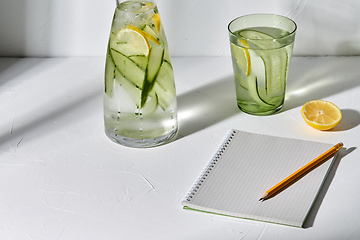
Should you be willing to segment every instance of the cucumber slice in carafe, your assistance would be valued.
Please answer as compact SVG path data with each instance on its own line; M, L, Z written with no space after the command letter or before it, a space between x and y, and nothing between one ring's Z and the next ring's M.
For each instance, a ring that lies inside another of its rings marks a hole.
M149 93L152 89L157 75L160 69L161 64L163 60L164 54L164 49L160 47L152 47L150 50L147 67L145 71L145 78L143 84L141 100L141 106L142 108L145 104Z
M110 97L114 96L113 95L113 87L115 76L115 66L111 56L108 52L106 56L105 75L105 93Z
M111 49L111 55L114 62L115 66L124 77L135 85L140 88L142 88L144 80L145 72L132 60L120 52L114 49Z

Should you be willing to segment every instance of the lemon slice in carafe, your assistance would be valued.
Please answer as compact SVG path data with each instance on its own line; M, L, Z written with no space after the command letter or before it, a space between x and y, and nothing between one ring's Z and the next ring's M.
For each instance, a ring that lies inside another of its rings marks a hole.
M142 55L144 56L148 56L150 50L150 46L148 41L147 39L141 31L141 30L134 27L129 27L127 28L121 29L115 36L115 37L111 43L111 47L121 53L127 56L138 56Z

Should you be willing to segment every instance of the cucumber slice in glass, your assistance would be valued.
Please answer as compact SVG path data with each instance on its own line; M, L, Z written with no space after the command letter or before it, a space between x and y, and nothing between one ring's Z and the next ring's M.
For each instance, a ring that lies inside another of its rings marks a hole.
M269 39L273 39L275 38L270 35L271 34L267 34L263 32L252 29L246 29L244 30L239 32L239 35L249 40L253 40L262 39L264 40Z
M274 106L266 101L262 96L263 95L262 92L263 92L259 85L259 82L256 76L252 74L247 79L248 87L248 91L251 97L255 102L261 106Z
M281 44L273 37L269 34L254 30L243 30L238 34L244 37L248 38L248 43L255 47L254 52L263 59L264 64L265 68L265 81L264 85L265 89L265 95L267 95L262 97L268 99L272 97L279 96L283 94L285 90L285 81L287 72L288 56L287 50L285 48L281 48Z

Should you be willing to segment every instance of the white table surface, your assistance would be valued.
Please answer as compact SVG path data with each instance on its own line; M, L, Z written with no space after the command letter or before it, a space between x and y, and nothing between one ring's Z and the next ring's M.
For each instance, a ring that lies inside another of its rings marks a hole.
M163 146L147 149L134 149L115 144L105 136L103 127L102 99L104 58L46 58L0 58L0 239L30 240L99 239L171 239L258 240L289 239L356 239L360 236L360 153L360 57L293 57L285 106L280 113L269 116L252 116L239 111L236 105L230 57L205 58L173 58L178 98L179 133L175 140ZM344 147L322 191L321 196L306 228L302 229L248 220L220 216L181 209L180 202L216 149L227 130L232 128L258 133L331 143L344 142ZM322 132L311 128L303 121L300 111L302 104L311 99L324 99L335 103L343 111L343 121L331 131Z

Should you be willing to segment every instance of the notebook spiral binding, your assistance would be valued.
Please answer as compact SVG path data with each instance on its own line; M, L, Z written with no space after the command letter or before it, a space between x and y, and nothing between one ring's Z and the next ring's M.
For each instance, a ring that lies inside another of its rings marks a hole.
M184 201L190 202L191 200L195 195L198 191L217 163L224 152L228 145L232 140L235 135L236 131L234 130L229 130L225 137L218 148L218 149L204 169L203 169L201 173L193 185L185 196Z

